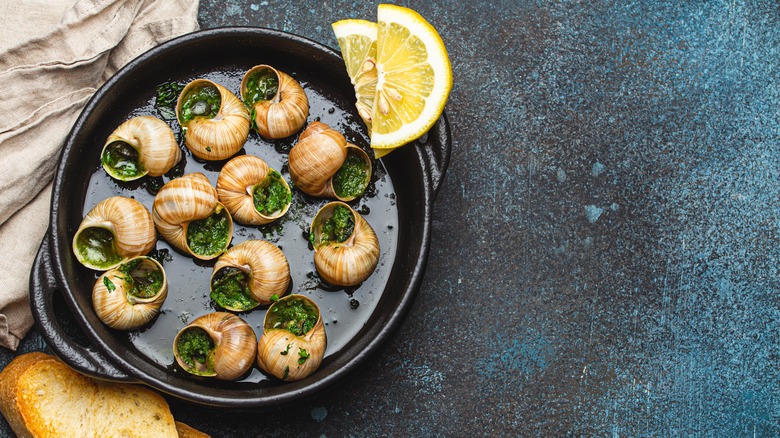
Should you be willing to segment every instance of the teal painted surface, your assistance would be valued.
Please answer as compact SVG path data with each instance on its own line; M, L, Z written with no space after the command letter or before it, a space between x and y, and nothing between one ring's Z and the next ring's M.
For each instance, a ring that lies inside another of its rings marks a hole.
M435 206L433 239L426 278L410 315L384 351L337 390L297 407L261 415L240 415L173 402L175 416L216 436L780 436L780 281L780 5L776 2L644 2L500 1L480 3L406 1L439 28L450 53L456 81L447 108L455 142L450 167ZM345 17L375 18L375 3L340 1L314 2L201 0L201 27L248 25L285 30L337 47L329 23ZM22 352L43 348L35 332L23 343Z

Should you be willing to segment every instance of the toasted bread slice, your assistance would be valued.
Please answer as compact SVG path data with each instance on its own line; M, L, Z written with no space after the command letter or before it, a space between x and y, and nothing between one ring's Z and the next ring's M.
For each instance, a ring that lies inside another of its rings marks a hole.
M204 433L182 422L176 421L176 428L180 438L210 438L210 435Z
M53 356L35 352L16 357L0 374L0 410L19 437L178 437L177 428L167 403L163 397L149 389L138 385L104 382L87 377L73 370Z

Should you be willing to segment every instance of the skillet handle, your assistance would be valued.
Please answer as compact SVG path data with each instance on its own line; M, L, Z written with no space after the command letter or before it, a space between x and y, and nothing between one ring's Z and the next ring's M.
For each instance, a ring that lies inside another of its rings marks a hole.
M30 280L30 299L34 318L40 331L50 349L59 357L71 367L87 375L105 380L129 382L135 382L136 380L114 366L99 352L82 345L65 331L56 314L54 299L55 293L60 293L59 284L53 273L50 260L50 238L48 232L38 251L33 267Z
M438 121L431 127L426 136L419 140L417 146L424 160L429 171L429 177L432 185L434 200L438 193L446 173L449 163L451 154L452 144L451 134L449 124L445 113L442 114Z

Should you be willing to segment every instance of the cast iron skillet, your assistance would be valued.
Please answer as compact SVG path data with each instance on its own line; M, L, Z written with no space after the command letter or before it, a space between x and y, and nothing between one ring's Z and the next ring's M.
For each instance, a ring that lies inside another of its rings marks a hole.
M51 207L51 224L39 250L31 276L31 300L35 319L50 348L67 363L82 372L105 380L139 382L188 401L211 406L260 409L279 406L311 397L333 386L379 350L402 321L416 296L424 274L430 243L432 205L447 168L451 150L450 129L444 115L422 139L397 151L381 160L394 186L398 218L397 245L386 287L364 327L343 348L326 358L314 374L299 382L283 383L271 381L261 384L203 381L159 365L131 346L126 337L104 326L92 310L90 295L95 273L80 266L71 252L71 240L81 220L91 172L98 161L106 124L116 126L126 114L116 115L116 103L135 100L138 90L147 90L169 78L197 75L203 71L227 65L251 66L257 63L265 63L301 73L301 77L327 78L320 90L341 108L357 117L354 107L354 94L339 53L315 42L283 32L257 28L223 28L189 34L152 49L127 65L98 90L78 119L68 137L56 172ZM86 340L73 330L72 323L86 335ZM65 319L58 302L66 302Z

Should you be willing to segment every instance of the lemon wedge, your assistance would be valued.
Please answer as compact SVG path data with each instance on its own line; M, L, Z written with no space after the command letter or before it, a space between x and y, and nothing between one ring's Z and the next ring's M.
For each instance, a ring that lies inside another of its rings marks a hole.
M340 47L349 76L355 89L357 110L369 130L371 138L371 146L377 159L422 136L438 119L443 111L453 84L451 66L445 46L436 29L416 12L408 8L381 3L378 7L378 23L373 23L365 20L349 19L335 22L332 26Z
M370 132L372 127L371 117L377 81L376 58L377 23L356 19L347 19L332 23L332 28L337 39L346 67L348 75L355 89L357 111Z
M438 119L443 111L453 83L451 66L444 43L435 28L416 12L408 8L381 3L378 7L377 62L377 82L372 115L371 146L376 153L389 152L380 150L394 149L410 142L425 134Z

